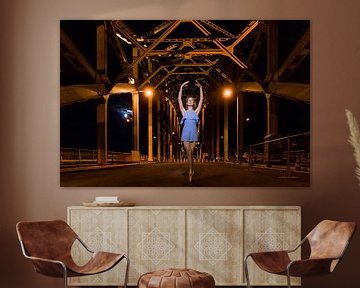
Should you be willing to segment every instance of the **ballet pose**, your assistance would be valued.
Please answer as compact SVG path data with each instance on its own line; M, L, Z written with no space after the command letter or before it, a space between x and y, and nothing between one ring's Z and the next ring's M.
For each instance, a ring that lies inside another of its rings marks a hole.
M182 116L181 124L183 124L183 128L182 132L181 137L187 156L189 168L188 173L188 178L190 183L194 174L193 163L193 151L198 140L197 125L199 118L198 116L202 108L203 98L203 92L201 84L197 81L195 81L196 86L198 86L200 91L200 99L198 104L195 109L195 101L194 97L190 96L186 97L186 107L185 109L182 100L182 95L183 89L189 82L188 80L181 85L178 96L179 107L183 117Z

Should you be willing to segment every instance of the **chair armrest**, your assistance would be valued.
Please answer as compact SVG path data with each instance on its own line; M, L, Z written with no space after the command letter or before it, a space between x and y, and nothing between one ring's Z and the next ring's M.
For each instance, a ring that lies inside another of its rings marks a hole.
M307 240L306 236L305 238L303 238L299 244L294 248L293 249L285 250L286 252L290 253L294 252L304 244Z
M291 259L290 259L287 251L267 251L265 252L259 252L251 253L245 258L245 262L248 257L251 257L254 261L261 269L270 273L274 273L279 274L286 272L286 268L287 266L291 261Z
M257 252L253 252L248 254L244 259L245 259L252 255L250 254L260 253L264 254L265 253L271 254L272 253L278 253L282 254L283 253L290 253L294 252L298 249L306 242L307 238L306 237L301 240L301 241L295 248L291 249L283 250L273 251Z
M80 239L78 235L76 235L76 238L88 252L92 253L96 253L94 251L90 250L90 248Z
M259 255L263 255L267 257L270 256L275 255L273 256L286 255L288 254L288 251L286 250L280 250L278 251L271 251L257 252L253 252L248 254L247 257L252 256L250 257L255 257Z
M26 256L26 258L30 259L33 264L36 271L37 272L41 274L53 277L63 277L67 275L67 270L66 266L62 261L30 256Z
M61 265L65 270L66 268L66 266L62 261L50 259L38 257L28 256L25 257L33 261L48 262L48 263L57 264Z
M332 265L333 261L338 261L339 258L320 258L316 259L307 259L291 261L288 265L287 268L288 274L291 276L296 276L298 277L315 275L328 274L332 272Z
M62 261L53 259L42 258L40 257L30 256L27 252L22 241L20 241L22 252L25 258L30 259L33 264L35 269L38 273L53 277L62 277L66 276L67 272L67 270L66 266Z

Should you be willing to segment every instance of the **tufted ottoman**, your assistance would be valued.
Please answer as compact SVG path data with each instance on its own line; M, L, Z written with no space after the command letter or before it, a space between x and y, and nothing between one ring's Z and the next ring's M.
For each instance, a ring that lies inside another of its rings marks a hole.
M204 272L199 272L195 270L189 269L165 269L167 270L162 270L151 272L146 273L141 276L138 281L138 288L215 288L215 281L212 275Z

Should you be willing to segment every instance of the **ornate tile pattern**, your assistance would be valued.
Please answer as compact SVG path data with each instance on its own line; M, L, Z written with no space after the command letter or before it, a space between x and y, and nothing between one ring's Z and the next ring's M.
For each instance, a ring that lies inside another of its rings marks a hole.
M242 210L230 210L213 209L209 210L187 210L187 266L200 271L205 271L213 275L217 285L234 285L242 283L242 273L240 272L242 268Z
M300 242L300 209L296 207L259 207L237 206L229 209L225 207L219 208L214 207L194 208L182 207L176 208L172 207L156 208L149 207L123 208L93 208L71 207L68 211L68 221L81 238L91 249L127 253L131 260L129 280L130 285L136 285L139 276L145 272L168 268L181 268L185 267L207 272L213 275L218 286L228 286L245 285L245 280L243 274L243 259L246 254L257 251L286 249L295 247ZM87 277L71 278L69 284L79 286L105 286L120 285L123 281L125 262L105 273ZM279 286L286 284L286 277L276 276L262 271L249 260L251 284L256 285ZM88 260L88 254L76 241L72 253L75 260L80 265ZM292 284L299 285L300 281L296 279ZM292 258L300 258L300 252Z
M295 210L264 209L260 210L244 210L244 242L245 255L252 252L283 250L294 248L299 244L301 236L300 225L300 210ZM249 263L249 272L250 280L252 285L286 285L286 277L276 275L267 273L259 269L250 258ZM292 284L300 284L299 278L292 278ZM293 258L300 258L301 251L300 250L293 255Z
M170 253L176 246L171 242L170 237L170 233L165 232L161 232L158 228L154 228L151 232L147 233L148 232L142 232L142 241L138 244L138 248L141 250L142 260L148 260L152 261L156 266L159 262L164 260L169 261L170 259Z
M185 210L174 209L170 210L161 209L157 210L145 209L139 209L137 210L129 210L129 219L132 219L131 223L136 223L133 225L129 225L129 254L131 261L131 268L129 277L130 283L136 284L140 275L146 272L169 268L181 268L185 267Z
M285 240L285 233L281 232L276 232L271 228L270 228L264 232L256 233L256 239L254 243L253 242L252 250L255 251L273 251L286 249L283 247L289 247L289 245Z
M208 232L204 233L200 233L200 238L198 242L194 245L195 249L199 252L199 259L208 261L211 265L215 265L219 261L223 260L227 260L227 252L233 247L227 239L227 233L219 233L216 229L212 228Z
M94 251L104 251L121 253L126 253L127 249L127 219L126 210L122 209L104 210L106 209L80 209L82 210L71 211L68 216L69 223L74 230L89 248ZM110 271L92 276L78 277L69 278L69 285L94 285L99 286L110 285L114 283L123 283L123 277L126 264L123 262ZM72 249L73 258L79 265L86 263L91 255L76 241Z

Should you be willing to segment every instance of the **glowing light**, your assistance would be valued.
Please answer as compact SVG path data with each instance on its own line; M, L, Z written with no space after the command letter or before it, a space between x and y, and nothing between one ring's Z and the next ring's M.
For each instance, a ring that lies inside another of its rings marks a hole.
M116 36L120 38L122 40L128 44L131 44L131 42L124 37L118 33L116 33Z
M234 93L233 88L229 87L225 87L223 91L223 94L224 98L228 98L232 97L233 93Z
M250 119L251 118L246 118L246 121L249 121Z
M126 113L124 113L124 118L128 118L128 114Z
M126 123L127 121L129 124L130 120L131 119L126 119Z
M153 97L154 93L154 89L152 87L149 87L145 88L144 92L146 97Z

